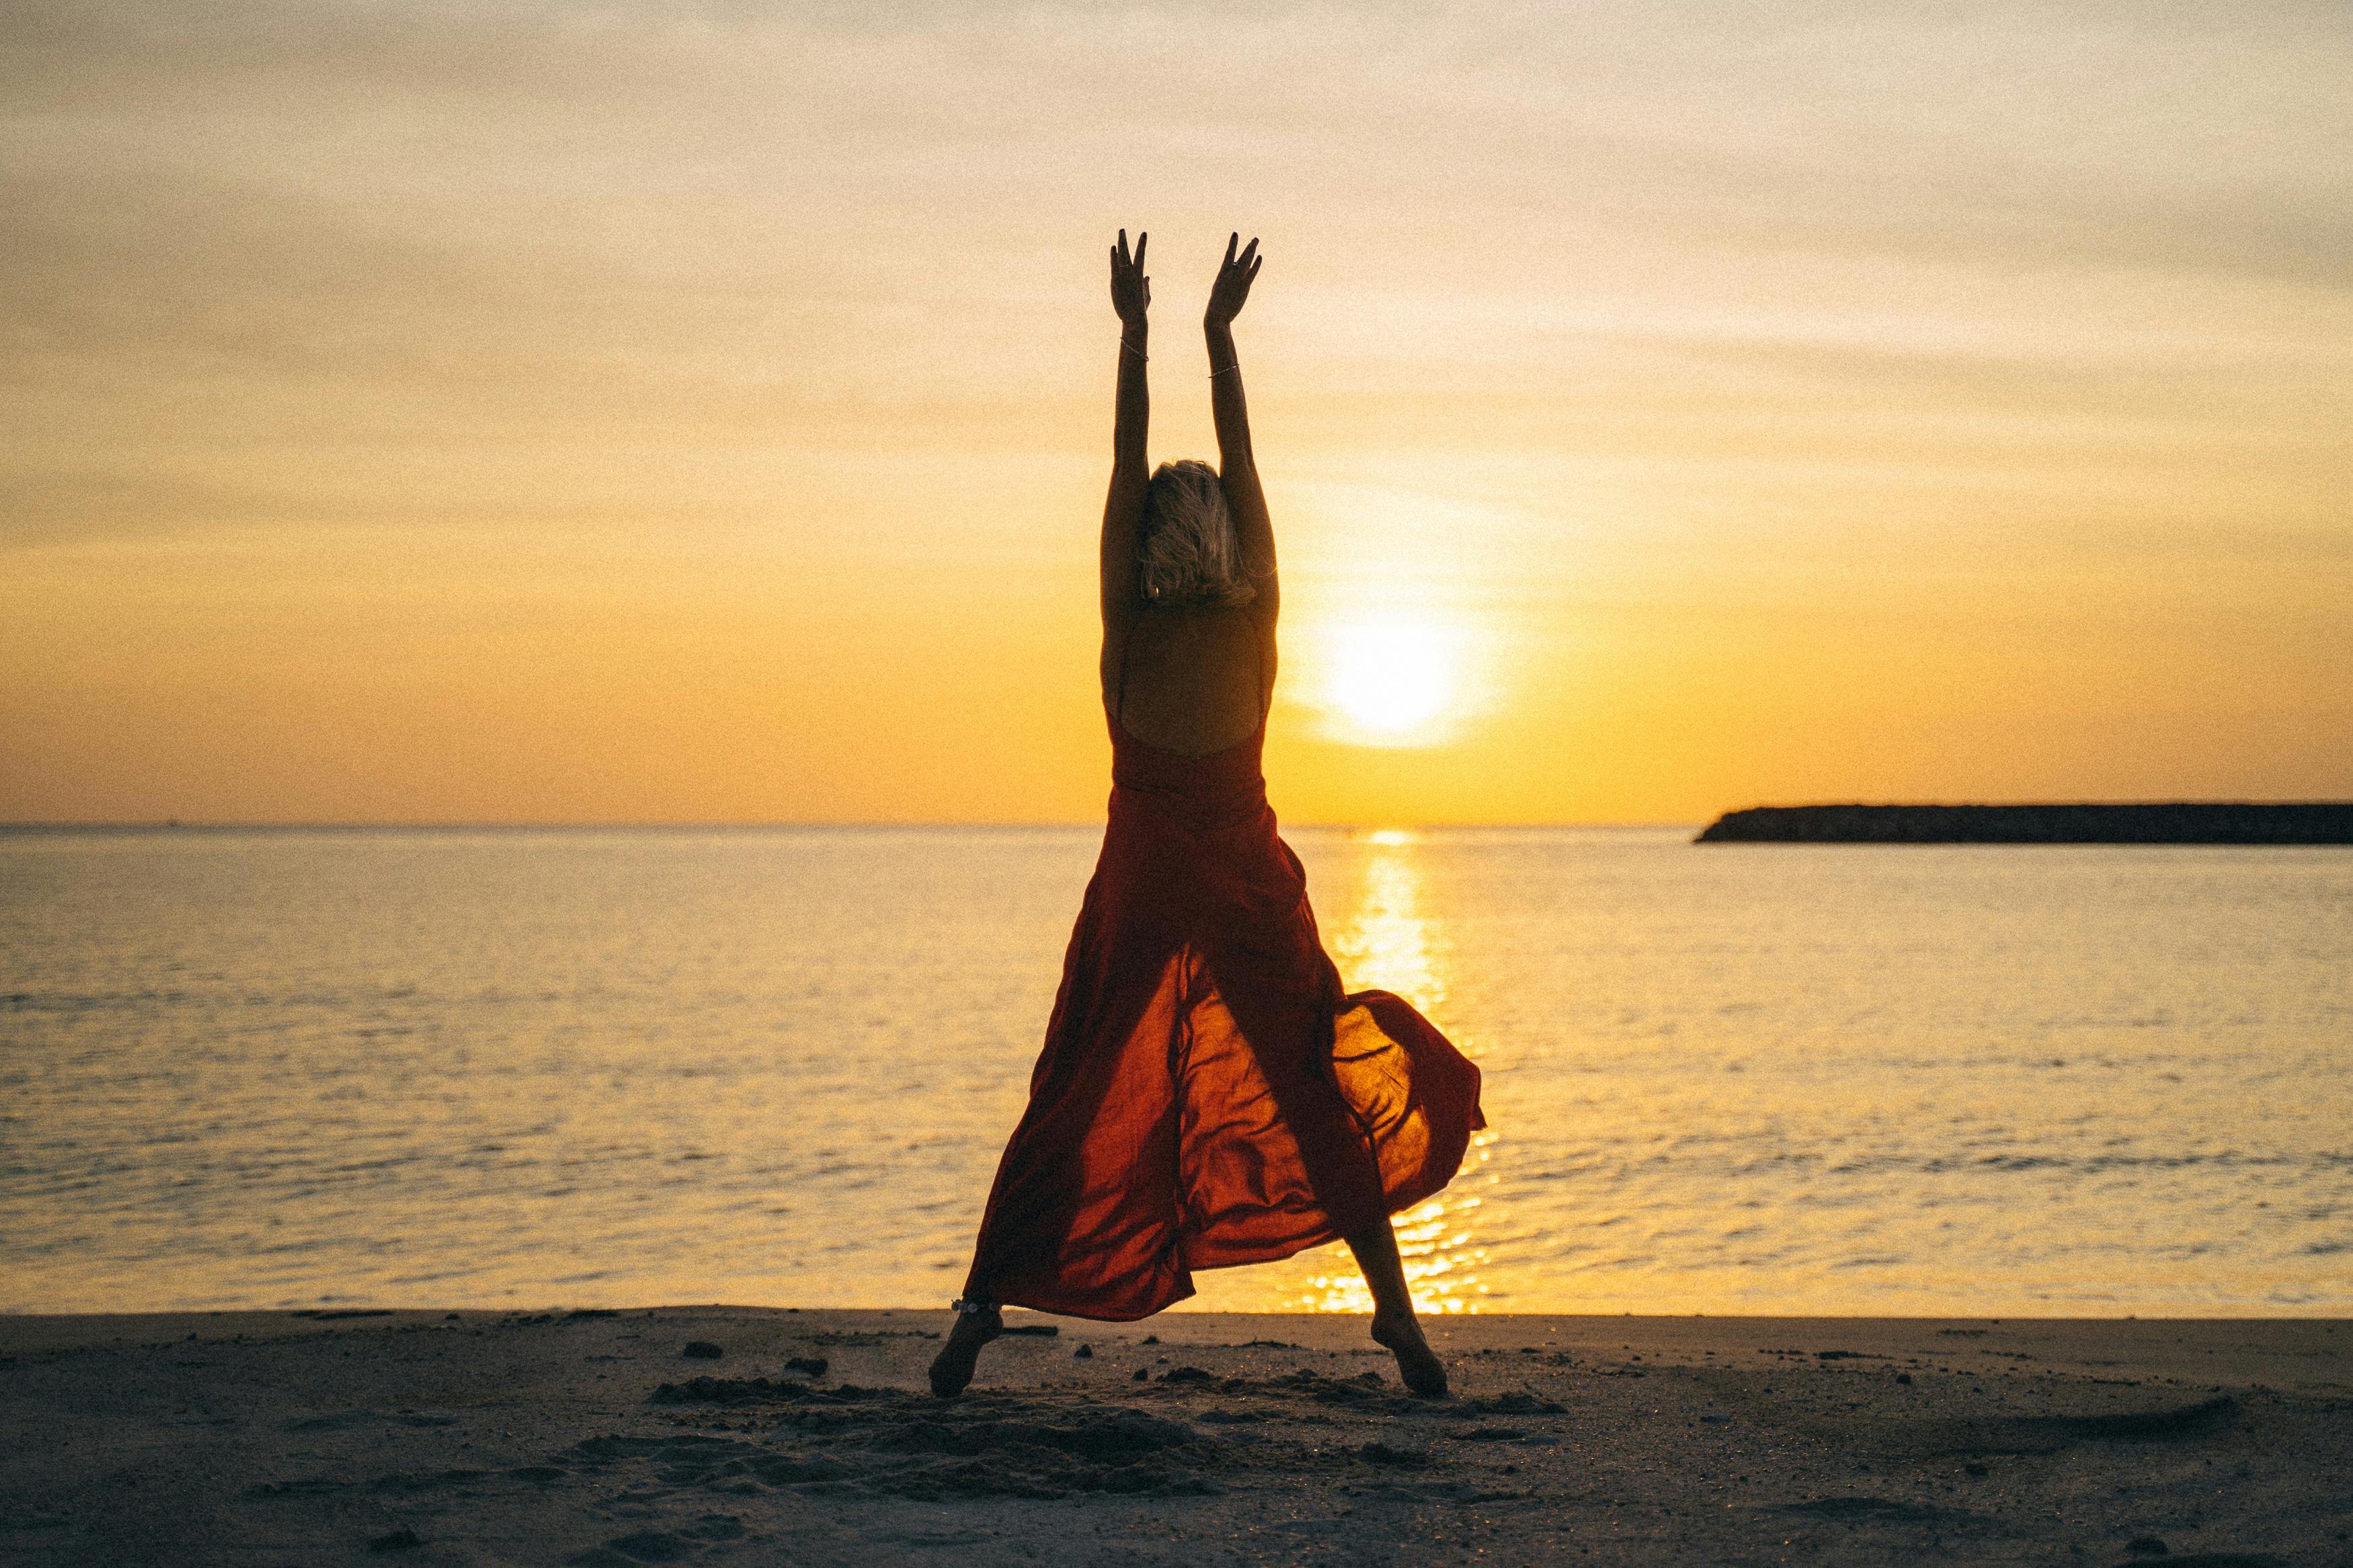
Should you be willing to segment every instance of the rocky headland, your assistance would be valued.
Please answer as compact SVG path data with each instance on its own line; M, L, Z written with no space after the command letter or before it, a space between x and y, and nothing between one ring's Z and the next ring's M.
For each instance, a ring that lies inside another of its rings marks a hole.
M1757 807L1725 813L1698 835L1695 843L2127 844L2353 845L2353 802L1982 805L1837 805Z

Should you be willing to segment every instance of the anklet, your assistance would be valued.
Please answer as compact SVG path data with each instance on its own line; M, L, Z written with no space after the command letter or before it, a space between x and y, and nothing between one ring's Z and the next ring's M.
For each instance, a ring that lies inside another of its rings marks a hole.
M951 1302L951 1310L961 1315L976 1316L996 1310L997 1303L958 1298Z

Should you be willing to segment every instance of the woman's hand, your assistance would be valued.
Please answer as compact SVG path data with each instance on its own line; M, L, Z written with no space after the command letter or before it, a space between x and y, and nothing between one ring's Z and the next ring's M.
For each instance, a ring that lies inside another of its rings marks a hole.
M1238 257L1239 234L1230 236L1229 246L1205 313L1205 323L1213 327L1229 324L1243 308L1261 259L1257 255L1258 239L1254 237Z
M1145 323L1149 300L1149 279L1142 273L1148 234L1140 232L1131 260L1124 228L1119 231L1118 243L1111 249L1111 295L1114 310L1124 325L1139 326Z

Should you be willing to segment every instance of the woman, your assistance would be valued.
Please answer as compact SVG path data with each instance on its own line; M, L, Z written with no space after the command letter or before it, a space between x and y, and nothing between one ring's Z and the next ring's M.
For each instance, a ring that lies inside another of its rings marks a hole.
M1231 238L1205 316L1219 468L1187 460L1146 475L1146 279L1143 234L1130 257L1124 230L1111 254L1111 299L1122 323L1113 470L1101 536L1102 689L1114 753L1107 835L1075 929L1029 1104L999 1165L953 1332L930 1370L934 1394L951 1397L965 1388L1006 1304L1107 1321L1137 1320L1193 1294L1189 1270L1276 1259L1340 1237L1351 1248L1377 1302L1371 1330L1416 1394L1444 1394L1447 1377L1417 1322L1388 1215L1427 1198L1451 1179L1480 1118L1478 1070L1404 1002L1381 991L1345 994L1318 938L1299 862L1278 837L1259 767L1276 665L1277 580L1271 526L1255 468L1231 327L1260 268L1256 239L1238 254Z

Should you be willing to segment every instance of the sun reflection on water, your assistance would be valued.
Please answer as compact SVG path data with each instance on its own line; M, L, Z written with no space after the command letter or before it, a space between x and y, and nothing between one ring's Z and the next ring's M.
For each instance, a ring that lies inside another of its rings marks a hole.
M1476 1049L1451 1028L1446 1015L1451 944L1441 922L1426 912L1420 837L1408 830L1386 829L1365 834L1359 841L1366 851L1353 904L1330 945L1349 989L1385 989L1410 1002L1475 1059ZM1495 1134L1486 1130L1474 1134L1461 1171L1445 1192L1392 1218L1399 1251L1418 1311L1475 1314L1488 1290L1482 1278L1489 1254L1477 1239L1475 1219L1482 1201L1472 1189L1491 1184L1477 1175L1490 1158ZM1346 1247L1335 1245L1312 1256L1315 1269L1303 1282L1296 1306L1305 1310L1365 1313L1373 1310L1371 1296Z

